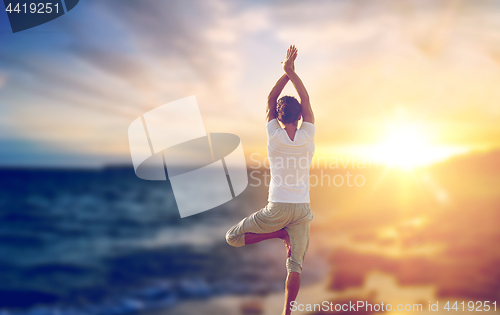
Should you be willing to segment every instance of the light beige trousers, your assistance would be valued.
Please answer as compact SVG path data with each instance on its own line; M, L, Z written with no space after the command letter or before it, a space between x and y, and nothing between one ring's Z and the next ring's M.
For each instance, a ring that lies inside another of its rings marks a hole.
M264 208L243 219L229 230L226 234L226 239L229 244L236 247L240 247L245 245L244 233L270 233L285 228L289 235L291 244L291 255L286 262L286 267L288 272L296 272L301 273L304 258L308 248L310 233L310 223L313 218L309 203L289 203L269 202Z

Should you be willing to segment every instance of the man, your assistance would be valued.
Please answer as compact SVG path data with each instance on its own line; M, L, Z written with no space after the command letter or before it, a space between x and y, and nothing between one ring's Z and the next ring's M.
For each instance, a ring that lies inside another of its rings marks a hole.
M229 244L236 247L255 243L272 238L278 238L284 241L287 251L286 267L288 272L286 281L284 315L289 315L300 286L300 277L303 262L309 243L310 222L313 218L309 202L309 170L314 152L314 135L315 131L314 118L306 88L294 70L294 62L297 56L297 48L292 45L287 51L286 60L282 63L285 73L277 82L268 96L267 121L268 155L270 162L271 176L268 201L266 207L244 219L230 229L226 235L226 239ZM284 96L278 100L279 95L290 79L300 98L300 104L294 97ZM296 129L301 116L303 120L300 129ZM283 123L284 128L277 122Z

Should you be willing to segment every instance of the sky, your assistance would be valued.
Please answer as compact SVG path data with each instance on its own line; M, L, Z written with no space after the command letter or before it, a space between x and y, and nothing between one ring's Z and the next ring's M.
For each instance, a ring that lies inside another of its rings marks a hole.
M131 163L127 129L133 120L148 111L166 103L192 95L196 96L207 132L227 132L240 136L247 157L256 154L263 158L266 153L265 112L267 94L283 72L280 64L289 45L294 43L299 50L295 68L308 89L316 119L316 157L359 156L402 165L428 165L458 154L500 149L500 2L492 0L380 0L290 1L234 1L82 0L73 10L59 18L35 28L12 34L5 14L0 14L0 166L56 166L87 167ZM285 89L284 94L297 95L290 84Z

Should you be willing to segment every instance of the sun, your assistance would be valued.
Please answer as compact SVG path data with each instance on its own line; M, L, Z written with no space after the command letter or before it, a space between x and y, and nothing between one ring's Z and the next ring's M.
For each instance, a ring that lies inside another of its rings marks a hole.
M414 123L406 121L399 123L392 123L387 125L387 131L384 137L379 144L375 145L370 155L375 159L390 166L406 169L412 169L416 167L426 166L446 159L454 155L461 153L461 149L454 147L445 146L432 144L432 134L430 128L424 128L421 123Z
M378 155L381 160L393 166L404 168L411 168L425 164L427 164L432 155L434 155L422 130L416 125L393 125L389 127L389 131L384 139L380 142Z

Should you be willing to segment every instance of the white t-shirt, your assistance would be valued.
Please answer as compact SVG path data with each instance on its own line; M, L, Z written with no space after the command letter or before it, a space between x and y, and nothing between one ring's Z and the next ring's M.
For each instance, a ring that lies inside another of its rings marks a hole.
M285 129L282 129L277 119L273 119L266 124L268 139L268 143L267 147L271 173L268 201L290 203L309 203L309 171L315 149L314 142L315 127L313 123L302 122L301 128L297 130L293 142L289 137Z

